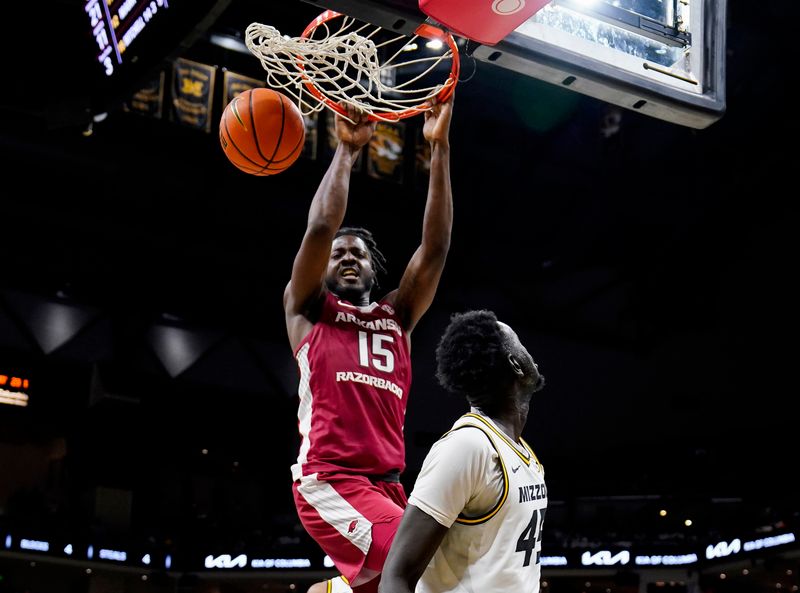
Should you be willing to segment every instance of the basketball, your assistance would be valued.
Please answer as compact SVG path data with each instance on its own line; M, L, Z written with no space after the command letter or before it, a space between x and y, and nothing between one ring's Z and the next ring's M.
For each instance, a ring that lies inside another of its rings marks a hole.
M301 113L288 97L274 90L265 88L255 88L243 92L232 99L222 113L219 131L221 145L229 161L239 169L249 174L260 176L272 175L284 171L296 161L303 149L305 134L304 120Z

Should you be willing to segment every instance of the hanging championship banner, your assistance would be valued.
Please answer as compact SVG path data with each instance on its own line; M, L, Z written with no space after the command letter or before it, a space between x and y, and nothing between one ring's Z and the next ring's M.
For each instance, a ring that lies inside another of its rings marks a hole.
M263 81L236 73L231 71L225 70L223 76L223 107L227 105L234 97L243 92L255 88L263 88L265 85Z
M141 89L133 95L129 101L122 106L127 111L149 116L158 119L162 118L165 83L165 72L161 71Z
M211 129L211 110L216 71L216 67L192 61L179 57L175 62L173 67L172 120L187 126L203 130L208 133Z
M323 110L324 115L326 134L326 146L325 155L328 161L332 160L334 154L339 142L335 127L335 113L328 109ZM360 171L362 167L362 163L364 159L364 149L359 154L353 166L353 171Z
M403 183L404 171L404 160L403 156L404 146L405 122L399 122L391 123L377 122L377 126L369 144L367 171L368 175L374 178L399 183Z

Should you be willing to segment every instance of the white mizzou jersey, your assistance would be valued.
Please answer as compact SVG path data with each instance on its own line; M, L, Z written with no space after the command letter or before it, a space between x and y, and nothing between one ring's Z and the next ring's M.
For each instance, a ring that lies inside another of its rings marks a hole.
M434 445L425 460L409 502L450 529L416 587L416 593L484 593L491 591L522 593L538 593L540 586L540 558L542 527L547 505L547 496L543 468L529 446L521 439L515 443L492 420L474 410L456 421L451 430Z

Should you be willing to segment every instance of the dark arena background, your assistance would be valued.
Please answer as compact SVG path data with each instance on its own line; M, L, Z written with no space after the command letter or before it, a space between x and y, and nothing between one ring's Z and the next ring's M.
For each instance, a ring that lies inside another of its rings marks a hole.
M253 56L241 51L244 28L255 20L297 37L326 2L231 0L124 2L148 18L102 32L110 3L52 1L42 6L5 7L0 125L1 196L0 289L0 593L240 593L300 591L334 571L296 519L289 468L297 453L297 373L286 336L281 298L305 227L309 203L330 160L327 111L312 122L304 156L281 174L259 178L238 171L225 159L216 132L231 77L264 85L264 71ZM793 27L800 17L796 2L730 0L726 6L725 112L701 129L652 117L464 54L451 131L455 216L451 250L435 302L414 332L412 389L405 428L408 466L401 480L410 491L428 448L465 409L462 402L444 393L434 379L436 343L452 312L487 307L516 329L547 377L547 389L535 395L524 435L546 468L549 500L542 555L544 593L796 593L800 581L796 313L798 117L795 111ZM423 117L404 119L398 162L389 170L363 161L353 173L346 222L371 228L390 265L382 286L393 288L420 238L427 179L414 153ZM411 10L405 1L349 3L386 16ZM102 40L113 32L127 49Z

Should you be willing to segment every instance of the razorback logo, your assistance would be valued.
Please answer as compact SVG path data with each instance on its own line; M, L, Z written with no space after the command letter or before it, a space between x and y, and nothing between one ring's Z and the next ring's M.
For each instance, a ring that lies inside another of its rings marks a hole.
M354 520L349 524L347 533L350 534L354 533L358 523L358 520Z

